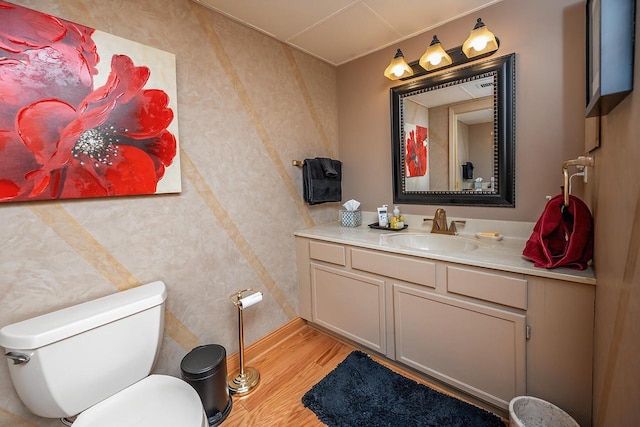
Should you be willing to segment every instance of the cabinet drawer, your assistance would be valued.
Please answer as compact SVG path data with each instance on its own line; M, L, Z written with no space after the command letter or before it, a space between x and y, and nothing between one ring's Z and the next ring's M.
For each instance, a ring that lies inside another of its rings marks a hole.
M413 258L405 256L397 256L380 252L373 252L356 249L352 249L351 254L351 262L352 268L394 278L400 280L436 288L435 271L435 263L418 258Z
M346 265L345 249L343 246L329 243L310 241L309 245L310 257L312 259L323 261L342 266Z
M498 274L487 271L482 271L473 269L447 266L447 288L448 292L459 294L525 310L527 309L527 280L522 278L507 275L507 273L501 272Z

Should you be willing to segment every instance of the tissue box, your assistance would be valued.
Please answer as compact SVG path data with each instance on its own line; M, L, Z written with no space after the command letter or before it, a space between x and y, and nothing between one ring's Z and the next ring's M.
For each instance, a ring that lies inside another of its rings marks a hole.
M362 213L360 210L352 211L340 210L341 218L341 222L342 226L347 227L357 227L361 225L362 221Z

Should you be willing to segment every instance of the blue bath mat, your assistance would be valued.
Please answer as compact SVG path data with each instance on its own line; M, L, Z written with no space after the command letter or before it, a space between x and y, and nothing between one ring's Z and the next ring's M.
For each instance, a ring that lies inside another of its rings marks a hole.
M499 417L485 410L441 393L394 372L388 368L374 361L364 353L355 350L331 372L302 397L302 403L316 414L319 419L330 427L413 426L428 427L504 427L505 425Z

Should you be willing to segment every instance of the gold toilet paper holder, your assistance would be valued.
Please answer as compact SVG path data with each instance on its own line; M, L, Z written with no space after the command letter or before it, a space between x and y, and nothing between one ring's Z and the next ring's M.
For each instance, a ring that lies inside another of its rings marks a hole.
M260 379L260 375L257 369L250 367L244 367L244 348L243 325L243 310L254 304L262 300L262 292L249 288L233 293L229 298L236 307L238 312L238 327L239 349L239 370L230 376L228 382L228 387L231 394L241 395L246 394L253 390L258 384ZM252 292L245 297L244 294Z

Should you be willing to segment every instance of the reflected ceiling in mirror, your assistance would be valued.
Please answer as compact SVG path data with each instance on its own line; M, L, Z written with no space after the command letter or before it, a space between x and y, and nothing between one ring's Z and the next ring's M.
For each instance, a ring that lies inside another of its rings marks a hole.
M515 206L515 167L514 162L515 140L515 54L512 54L391 88L394 203L417 204L498 206Z

